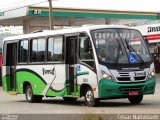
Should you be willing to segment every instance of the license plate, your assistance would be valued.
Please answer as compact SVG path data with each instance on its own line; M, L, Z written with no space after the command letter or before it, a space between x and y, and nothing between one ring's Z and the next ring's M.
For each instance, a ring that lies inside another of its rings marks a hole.
M137 91L132 91L128 92L128 95L131 96L138 96L139 94L139 92Z

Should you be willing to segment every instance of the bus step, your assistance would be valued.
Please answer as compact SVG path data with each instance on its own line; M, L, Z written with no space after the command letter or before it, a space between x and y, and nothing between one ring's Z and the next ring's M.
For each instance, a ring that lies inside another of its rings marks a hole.
M9 93L8 91L9 95L17 95L17 92L15 91L9 91Z

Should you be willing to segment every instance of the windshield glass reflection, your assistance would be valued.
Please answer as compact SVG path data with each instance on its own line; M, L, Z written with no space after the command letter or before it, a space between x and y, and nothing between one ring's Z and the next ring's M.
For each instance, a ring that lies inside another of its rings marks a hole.
M100 61L107 63L142 63L151 61L151 57L148 49L139 31L130 29L123 29L117 28L119 29L115 29L111 28L113 29L100 29L91 31L91 33L95 46L98 57Z

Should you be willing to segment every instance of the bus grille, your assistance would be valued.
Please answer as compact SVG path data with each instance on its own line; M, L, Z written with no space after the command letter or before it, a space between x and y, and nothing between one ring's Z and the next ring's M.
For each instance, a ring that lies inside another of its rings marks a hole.
M119 72L119 76L116 77L119 82L135 82L133 81L137 82L140 81L144 81L146 77L147 76L137 76L131 77L129 73L127 72Z
M136 91L142 91L144 88L144 86L140 85L142 86L122 86L118 89L123 92Z
M117 80L120 81L125 81L123 82L131 81L131 77L117 77ZM143 76L139 77L134 77L134 81L141 81L145 80L146 76Z

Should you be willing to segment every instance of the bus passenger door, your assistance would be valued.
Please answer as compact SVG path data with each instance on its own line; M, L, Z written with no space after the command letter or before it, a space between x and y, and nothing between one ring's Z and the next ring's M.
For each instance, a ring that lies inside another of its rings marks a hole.
M15 74L16 69L16 65L17 61L16 63L17 59L17 43L10 43L12 44L7 44L7 48L6 52L7 50L6 59L6 75L9 75L9 78L7 82L8 82L8 87L7 85L8 91L16 91L16 72Z
M66 61L67 67L66 71L67 75L65 76L68 76L67 79L68 80L67 85L67 94L70 95L75 95L77 91L77 85L76 70L77 58L76 54L77 56L77 44L78 36L70 36L66 37Z
M98 79L96 70L96 66L94 58L93 46L92 46L90 38L87 34L88 33L81 33L79 34L78 51L78 57L79 55L77 62L78 62L77 67L77 72L76 70L77 78L77 83L80 88L79 90L80 90L79 93L84 92L88 89L88 85L89 86L94 89L93 93L94 91L94 97L98 97ZM81 89L82 86L83 89Z

